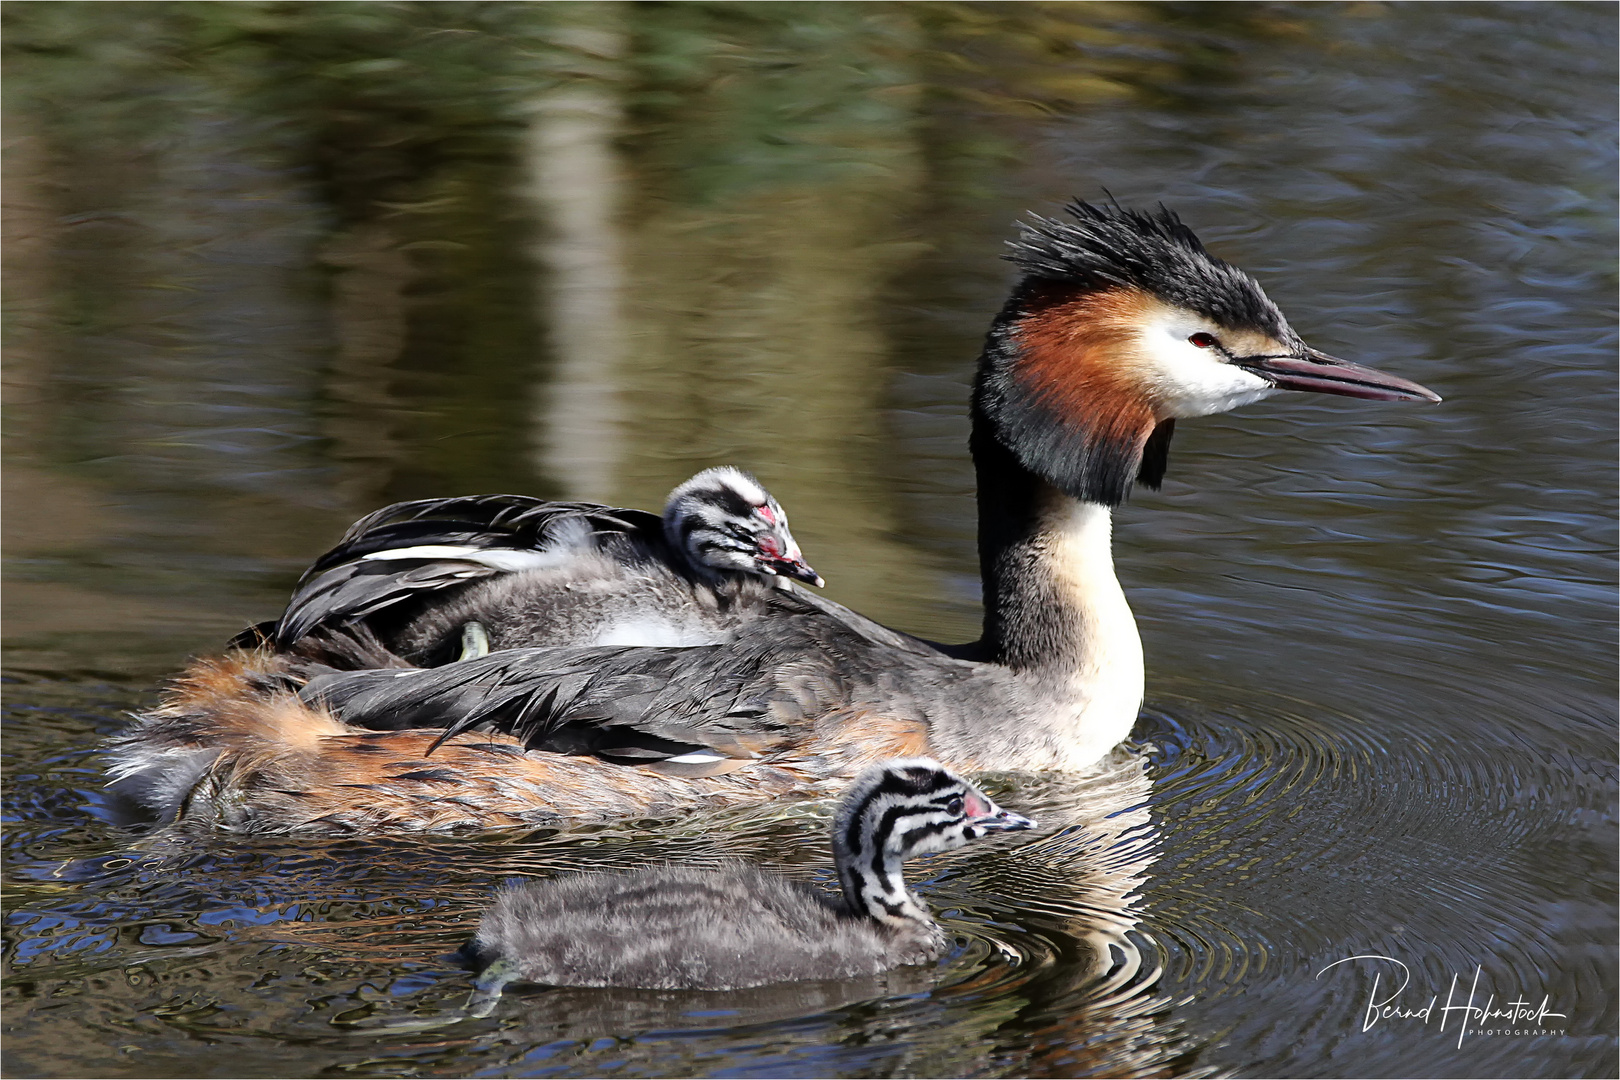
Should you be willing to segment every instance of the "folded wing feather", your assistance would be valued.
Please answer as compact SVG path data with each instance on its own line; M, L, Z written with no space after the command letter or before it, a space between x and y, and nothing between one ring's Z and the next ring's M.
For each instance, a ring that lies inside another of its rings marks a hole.
M644 549L660 549L663 544L661 519L653 514L586 503L557 503L516 495L486 495L405 502L386 507L356 522L333 549L321 556L302 577L281 619L265 635L283 650L320 628L358 619L424 595L502 573L560 563L585 546L614 540Z

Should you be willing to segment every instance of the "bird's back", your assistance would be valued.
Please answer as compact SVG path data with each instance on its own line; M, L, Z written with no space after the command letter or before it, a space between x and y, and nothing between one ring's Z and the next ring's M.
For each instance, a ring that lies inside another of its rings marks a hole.
M543 882L526 882L504 889L466 950L468 960L480 969L500 961L524 981L552 985L709 989L721 990L793 980L851 978L875 974L897 965L929 961L941 953L944 939L933 925L897 932L870 920L848 916L841 904L817 889L741 864L712 871L660 867L626 874L578 874Z
M349 638L376 638L375 645L413 665L436 666L465 656L464 630L475 623L486 648L625 646L679 647L726 642L770 612L769 600L781 578L738 572L705 572L667 538L664 520L647 512L588 503L557 503L509 494L400 502L362 519L307 571L281 620L257 629L280 646L343 669L391 666L357 654ZM237 644L255 644L243 634Z
M726 643L766 611L771 586L756 579L731 579L715 583L697 582L664 560L622 543L619 550L585 551L555 566L498 576L475 584L447 602L427 607L398 633L399 651L406 656L443 662L446 644L458 643L465 625L476 621L487 633L490 650L548 646L600 646L683 647Z

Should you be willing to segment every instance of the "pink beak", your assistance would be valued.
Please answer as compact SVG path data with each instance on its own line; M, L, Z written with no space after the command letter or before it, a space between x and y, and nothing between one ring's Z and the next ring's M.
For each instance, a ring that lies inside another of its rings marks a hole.
M1308 348L1304 357L1264 357L1234 361L1237 365L1268 380L1281 389L1319 392L1371 400L1423 400L1439 403L1441 397L1417 383L1371 368L1344 361Z

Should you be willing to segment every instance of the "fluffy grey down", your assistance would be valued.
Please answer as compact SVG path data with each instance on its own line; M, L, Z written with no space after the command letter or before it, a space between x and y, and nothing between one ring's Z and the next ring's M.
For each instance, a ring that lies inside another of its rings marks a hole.
M503 959L522 981L554 985L726 990L801 979L839 979L873 975L898 965L923 963L941 956L947 940L936 923L891 927L850 913L842 903L814 887L775 876L741 862L713 872L665 867L626 874L583 873L543 882L521 882L504 887L463 954L479 970Z

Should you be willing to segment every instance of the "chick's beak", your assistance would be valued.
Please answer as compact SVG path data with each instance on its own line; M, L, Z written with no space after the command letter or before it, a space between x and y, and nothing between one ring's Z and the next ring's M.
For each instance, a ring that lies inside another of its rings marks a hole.
M760 572L801 581L819 588L824 585L824 580L804 560L797 544L784 526L758 536L755 563Z
M825 583L821 576L801 558L780 558L765 560L771 572L821 588Z
M1021 831L1037 827L1035 820L993 805L989 814L974 817L971 821L972 825L988 831Z
M1268 380L1281 389L1319 392L1371 400L1421 400L1439 403L1441 397L1419 384L1378 370L1335 358L1306 347L1303 356L1271 356L1235 360L1237 365Z

